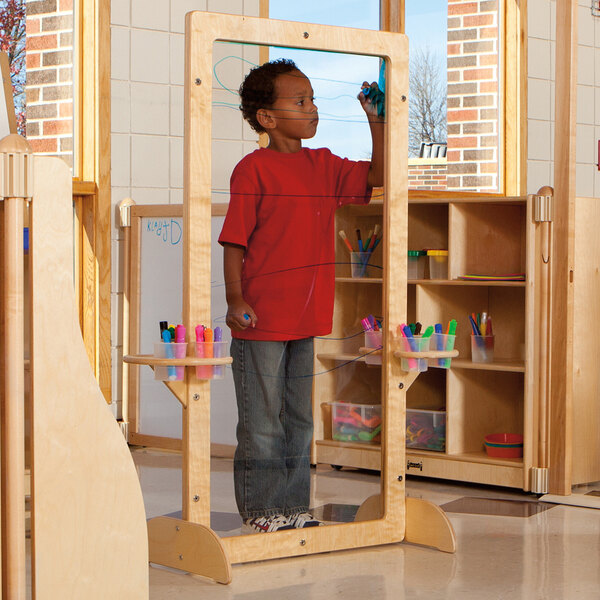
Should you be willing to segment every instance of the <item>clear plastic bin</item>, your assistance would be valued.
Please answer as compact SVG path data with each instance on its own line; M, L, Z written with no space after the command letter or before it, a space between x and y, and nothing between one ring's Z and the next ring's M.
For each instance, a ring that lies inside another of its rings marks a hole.
M196 342L196 357L205 358L218 358L228 356L228 341L222 341L216 342ZM199 379L223 379L225 375L225 365L201 365L196 367L196 377Z
M429 349L429 350L438 351L449 351L454 349L456 335L433 333ZM451 358L441 358L437 359L430 359L429 366L448 369L451 365Z
M427 259L427 252L423 250L408 250L407 275L407 279L423 279L425 276L425 266Z
M494 360L494 335L489 336L475 335L471 334L471 348L472 362L477 363L492 363Z
M374 348L372 349L382 348L382 331L381 330L377 331L365 331L365 347L368 348ZM373 365L382 365L382 356L381 351L377 353L367 353L365 356L365 363Z
M332 439L339 441L365 443L380 442L382 422L381 413L381 405L368 405L338 402L331 402L332 428Z
M441 411L418 409L406 409L406 447L437 451L441 452L445 451L446 430L446 411Z
M187 343L176 343L156 342L154 345L154 357L174 359L177 358L185 358L187 355ZM185 366L156 366L154 369L154 379L164 381L176 381L184 379L185 370Z
M429 350L431 338L429 337L424 338L420 336L416 336L412 337L399 337L399 346L401 351L412 352L424 352ZM428 370L428 358L407 358L401 357L401 367L403 371L416 371L423 372Z
M427 254L429 258L429 263L430 279L448 279L448 250L428 250Z

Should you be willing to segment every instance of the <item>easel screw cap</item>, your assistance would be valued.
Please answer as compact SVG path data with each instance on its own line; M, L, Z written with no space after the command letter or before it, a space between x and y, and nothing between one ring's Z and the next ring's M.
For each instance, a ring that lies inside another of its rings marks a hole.
M33 194L33 188L32 165L31 157L32 153L31 146L27 140L18 134L9 134L0 141L0 196L7 198L30 198Z

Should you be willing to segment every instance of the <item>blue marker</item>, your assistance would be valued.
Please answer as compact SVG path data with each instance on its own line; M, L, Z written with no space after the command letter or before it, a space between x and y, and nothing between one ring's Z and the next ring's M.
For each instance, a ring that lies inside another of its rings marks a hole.
M168 329L162 330L162 338L164 343L166 344L165 349L166 358L170 359L174 358L173 353L173 348L171 345L171 335ZM176 380L177 378L176 367L172 366L168 366L168 380Z

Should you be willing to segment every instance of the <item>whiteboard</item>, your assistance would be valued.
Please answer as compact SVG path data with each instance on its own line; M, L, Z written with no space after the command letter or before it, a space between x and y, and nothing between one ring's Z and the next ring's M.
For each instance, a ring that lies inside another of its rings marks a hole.
M175 325L182 322L183 250L183 218L166 216L141 217L140 246L140 354L150 354L154 353L154 343L160 341L159 321L166 321ZM154 380L153 371L148 367L141 367L139 377L139 433L181 439L182 431L182 406L162 382ZM229 365L225 368L225 379L211 381L211 443L236 445L235 430L237 419L237 410L231 369ZM211 271L212 275L211 314L211 327L222 326L224 340L230 341L230 333L225 324L226 305L223 278L223 251L217 240L225 217L213 217L211 221L212 231ZM188 341L195 341L193 330L196 324L190 324L188 334Z

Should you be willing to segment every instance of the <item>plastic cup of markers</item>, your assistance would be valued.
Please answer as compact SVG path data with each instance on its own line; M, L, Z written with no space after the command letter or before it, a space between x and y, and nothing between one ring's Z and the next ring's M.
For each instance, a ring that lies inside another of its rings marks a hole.
M489 336L477 335L471 334L471 354L473 363L492 363L494 360L494 335Z
M424 352L429 350L430 348L431 337L415 336L411 338L405 337L400 337L400 346L402 351L413 352ZM401 357L401 367L403 371L416 371L423 372L428 370L428 358L407 358Z
M373 277L373 269L369 262L371 256L371 252L353 252L350 254L351 260L351 274L352 278L364 278Z
M365 347L368 349L382 349L382 330L377 331L365 331ZM371 365L382 365L382 356L381 352L375 353L367 350L365 357L365 363Z
M435 351L449 351L454 349L456 336L447 334L434 333L431 338L431 341L429 349ZM448 369L451 365L451 358L440 358L438 359L432 359L428 362L430 366L435 367Z
M154 356L160 358L185 358L187 355L187 342L181 343L171 342L173 343L158 342L154 342ZM154 379L162 381L179 381L184 379L185 370L185 366L156 366L154 369Z
M222 341L216 342L196 342L196 357L203 358L217 358L229 356L227 351L228 341ZM196 367L196 377L199 379L223 379L225 375L225 365L201 365Z

